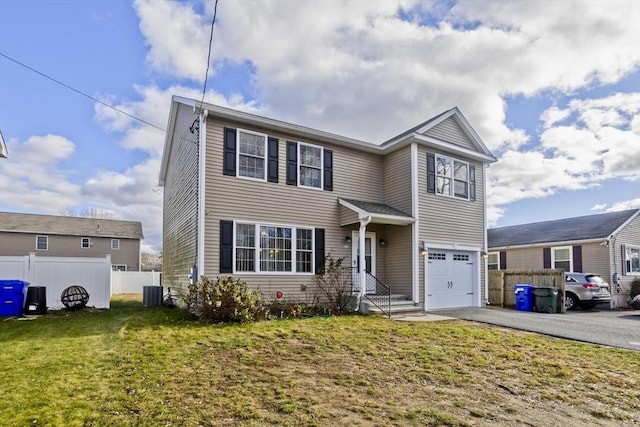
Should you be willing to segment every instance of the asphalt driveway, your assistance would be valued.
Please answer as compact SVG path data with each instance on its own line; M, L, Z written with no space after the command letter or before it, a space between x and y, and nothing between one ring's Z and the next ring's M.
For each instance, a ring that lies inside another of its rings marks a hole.
M640 351L640 310L636 311L599 309L570 311L565 314L553 314L518 311L513 309L493 308L460 308L434 311L430 311L426 314L437 315L491 324L521 330L534 332L557 337L598 344Z

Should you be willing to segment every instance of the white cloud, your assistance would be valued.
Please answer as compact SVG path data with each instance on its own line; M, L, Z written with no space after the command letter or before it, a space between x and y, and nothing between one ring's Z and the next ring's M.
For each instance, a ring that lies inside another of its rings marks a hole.
M640 198L636 198L634 199L627 200L625 201L621 201L616 203L608 209L607 208L606 212L611 212L625 210L636 209L640 209Z

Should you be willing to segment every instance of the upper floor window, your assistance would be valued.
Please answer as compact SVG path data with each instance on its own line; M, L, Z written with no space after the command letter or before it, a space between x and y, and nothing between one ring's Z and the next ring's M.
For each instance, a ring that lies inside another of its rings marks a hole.
M111 239L111 249L114 250L119 250L120 246L120 240L118 239Z
M625 245L625 254L626 274L637 275L635 274L640 274L640 246Z
M238 130L238 176L252 178L261 180L265 180L266 166L266 151L267 135L242 130Z
M442 155L427 153L427 186L428 192L446 196L459 198L467 200L475 200L476 196L475 173L475 167L467 162L462 161Z
M48 236L44 235L40 235L36 236L36 250L48 250Z
M81 240L81 248L90 248L90 238L86 237L82 237Z
M572 260L572 249L571 245L566 247L556 247L551 249L551 262L552 268L557 269L561 269L568 272L573 271Z
M305 187L322 188L323 157L322 154L323 148L301 143L298 144L299 156L299 185Z

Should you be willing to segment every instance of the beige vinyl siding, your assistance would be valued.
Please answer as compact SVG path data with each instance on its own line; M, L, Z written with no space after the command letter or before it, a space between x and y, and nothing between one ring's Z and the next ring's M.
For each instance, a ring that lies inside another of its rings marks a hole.
M582 262L583 272L600 274L606 281L610 282L609 259L608 248L602 246L598 243L589 243L581 245L582 249Z
M611 274L608 279L611 283L611 275L617 272L620 276L620 283L625 292L629 292L631 280L632 281L640 276L628 274L623 276L622 273L622 265L623 261L621 245L629 245L640 246L640 215L630 222L627 226L623 228L612 242L614 243L609 246L612 248L611 267Z
M543 259L543 247L535 247L533 248L528 248L510 249L506 251L506 269L511 270L535 270L544 268Z
M24 256L32 252L39 256L72 257L91 257L102 258L110 253L112 264L127 265L127 270L138 271L140 267L139 262L140 256L138 239L130 239L120 238L120 250L111 250L111 237L97 237L85 236L90 238L90 248L81 248L81 236L50 234L13 233L0 232L0 256ZM48 250L36 250L36 238L39 234L48 236Z
M484 243L484 218L485 214L483 178L484 169L481 163L468 162L475 166L476 178L476 202L453 197L448 197L427 192L427 150L422 146L418 151L418 172L420 239L431 242L453 243L483 247ZM453 156L443 152L435 152L435 153L449 156L459 160L466 161L466 159Z
M341 218L340 224L344 226L345 225L349 225L357 223L359 223L359 217L357 213L352 210L340 205L340 220Z
M411 147L408 146L400 150L395 151L385 156L384 163L384 185L385 203L399 210L408 214L412 214L411 167Z
M339 226L341 221L338 197L342 197L374 202L383 202L383 162L381 156L374 154L331 145L317 140L300 140L291 136L228 122L219 122L209 117L207 125L206 175L205 258L204 274L211 277L219 276L219 242L220 220L248 221L280 225L325 228L325 253L337 258L345 257L345 266L351 253L351 246L345 247L344 237L348 230ZM223 175L223 126L265 133L279 139L279 183L271 183ZM294 141L318 145L333 151L333 191L297 187L286 184L286 141ZM314 275L294 274L236 274L236 276L269 295L278 290L283 291L286 297L301 299L311 298L312 288L302 291L300 286L313 284Z
M197 118L190 107L180 104L169 158L170 166L166 174L164 189L163 222L163 285L179 292L186 292L188 284L188 275L192 266L197 263L197 241L198 193L198 132L191 133L189 128Z
M386 256L386 268L384 281L391 287L392 293L397 294L404 294L411 298L412 292L412 252L411 248L412 234L412 226L401 226L387 225L385 228L385 233L384 237L387 242L387 246L382 249Z
M444 141L453 143L468 149L477 150L477 149L453 117L450 117L427 131L425 135Z

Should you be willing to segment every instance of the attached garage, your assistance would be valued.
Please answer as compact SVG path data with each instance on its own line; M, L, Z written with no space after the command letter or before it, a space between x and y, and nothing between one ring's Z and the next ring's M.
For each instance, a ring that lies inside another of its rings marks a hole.
M473 252L437 249L429 249L426 259L426 271L427 281L426 285L427 305L427 310L474 306L477 299L476 292L479 292L475 272L477 268L476 264L477 255Z

